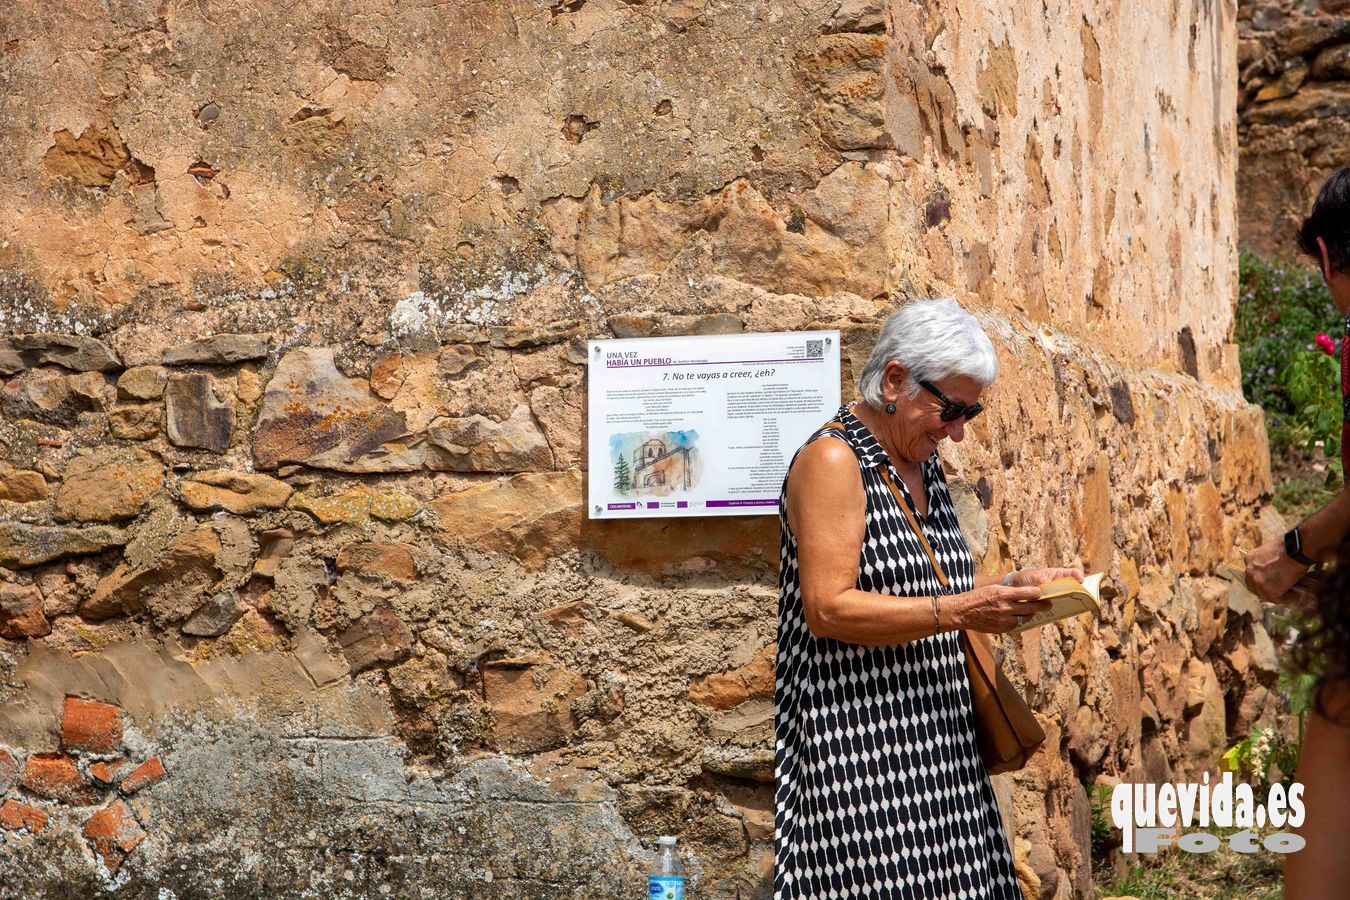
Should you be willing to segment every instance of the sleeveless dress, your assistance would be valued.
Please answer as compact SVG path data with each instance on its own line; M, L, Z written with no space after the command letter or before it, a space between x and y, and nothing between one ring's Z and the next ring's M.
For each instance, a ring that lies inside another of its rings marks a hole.
M797 545L786 518L786 479L779 505L782 541L775 697L775 900L849 898L1022 898L993 791L977 748L967 674L956 631L889 646L867 646L814 636L805 624L798 572ZM873 593L925 597L942 591L932 566L876 468L891 463L881 445L846 405L835 417L845 428L824 430L810 440L831 436L846 441L857 458L866 495L865 530L856 588ZM936 452L921 465L930 513L918 519L956 594L973 588L974 564L959 527ZM891 476L913 506L907 487L892 467Z

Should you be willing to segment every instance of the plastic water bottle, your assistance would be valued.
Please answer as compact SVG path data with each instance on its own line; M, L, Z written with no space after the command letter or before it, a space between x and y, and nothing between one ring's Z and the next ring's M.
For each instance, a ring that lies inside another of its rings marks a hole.
M658 853L648 878L649 900L685 900L685 884L682 865L675 847L677 840L672 836L661 836L658 841Z

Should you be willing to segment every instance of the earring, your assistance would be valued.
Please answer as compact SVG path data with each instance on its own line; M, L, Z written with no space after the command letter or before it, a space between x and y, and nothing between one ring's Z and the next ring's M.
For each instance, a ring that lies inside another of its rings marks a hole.
M889 414L895 414L896 410L896 405L892 402L888 402L885 407L885 412Z

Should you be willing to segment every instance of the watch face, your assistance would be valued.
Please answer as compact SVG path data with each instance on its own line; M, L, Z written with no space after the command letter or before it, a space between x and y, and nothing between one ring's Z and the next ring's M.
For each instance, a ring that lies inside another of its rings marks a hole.
M1286 555L1298 563L1306 565L1313 565L1314 561L1309 558L1302 552L1301 535L1297 527L1285 533L1284 542Z

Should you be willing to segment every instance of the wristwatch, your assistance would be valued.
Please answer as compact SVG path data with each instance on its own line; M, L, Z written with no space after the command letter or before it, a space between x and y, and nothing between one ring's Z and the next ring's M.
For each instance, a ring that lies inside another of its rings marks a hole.
M1316 564L1314 560L1305 555L1302 551L1302 543L1299 528L1295 527L1286 532L1284 539L1285 553L1293 560L1303 565L1311 566Z

